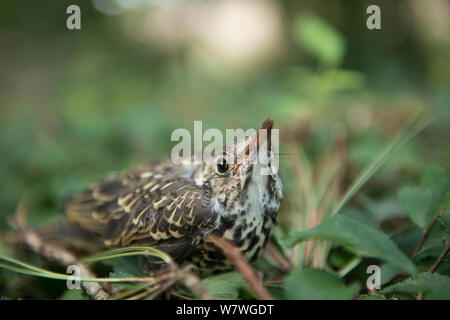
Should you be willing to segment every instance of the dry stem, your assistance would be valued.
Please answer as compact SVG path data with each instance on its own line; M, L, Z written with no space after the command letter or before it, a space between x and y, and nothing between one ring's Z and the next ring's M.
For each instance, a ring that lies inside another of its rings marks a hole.
M215 232L213 232L205 238L205 241L212 243L217 247L221 249L225 255L233 264L235 268L238 272L242 274L243 278L247 281L258 297L263 300L273 300L273 298L267 290L263 285L255 271L251 266L246 260L239 249L232 243Z
M426 238L434 225L438 219L441 215L442 211L442 209L438 211L438 212L427 229L426 229L422 235L420 240L413 252L412 255L414 257L422 246Z
M27 227L25 212L20 204L16 211L16 217L17 227L23 239L24 243L28 245L31 249L50 260L57 261L65 266L76 265L80 268L80 278L95 278L96 276L86 264L78 262L76 256L68 250L62 247L57 246L44 243L38 234ZM103 300L109 298L111 295L112 288L105 283L89 282L82 282L82 284L89 296L96 300Z
M450 242L448 242L446 247L436 261L433 265L434 266L430 267L429 272L434 273L442 262L443 262L445 258L449 251L450 247Z

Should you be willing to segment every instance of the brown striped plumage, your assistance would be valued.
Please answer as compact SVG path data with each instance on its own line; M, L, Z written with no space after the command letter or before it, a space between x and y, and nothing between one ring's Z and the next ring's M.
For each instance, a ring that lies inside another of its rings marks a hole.
M110 176L105 180L95 184L88 190L67 200L64 207L66 219L69 223L66 227L67 234L76 234L93 243L86 251L90 251L105 247L152 246L168 253L178 262L190 261L198 265L202 271L208 272L231 268L222 253L212 246L201 241L205 236L215 230L238 245L249 260L254 261L261 253L276 222L276 216L282 196L280 182L277 174L264 176L259 173L259 164L249 164L245 162L232 165L224 172L218 172L218 163L228 159L233 149L234 154L249 156L248 146L255 136L226 147L217 160L211 163L194 164L190 162L185 164L173 164L170 159L151 165L135 168L123 174ZM273 153L269 153L270 161L274 161Z

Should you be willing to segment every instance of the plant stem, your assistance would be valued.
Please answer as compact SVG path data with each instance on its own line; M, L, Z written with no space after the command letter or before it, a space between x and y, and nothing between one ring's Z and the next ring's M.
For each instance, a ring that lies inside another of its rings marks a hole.
M442 262L443 262L445 258L449 251L450 247L450 242L448 242L446 247L436 261L433 265L429 270L429 272L434 273Z
M412 254L412 256L415 256L422 246L424 242L430 231L438 219L441 215L442 211L442 209L438 211L438 212L427 229L424 232L419 242L414 250Z
M224 255L233 263L236 269L243 277L247 281L258 297L263 300L273 300L273 298L267 290L262 284L255 271L251 266L246 260L239 249L230 241L224 238L219 234L217 232L213 232L205 238L205 241L212 243L223 251Z

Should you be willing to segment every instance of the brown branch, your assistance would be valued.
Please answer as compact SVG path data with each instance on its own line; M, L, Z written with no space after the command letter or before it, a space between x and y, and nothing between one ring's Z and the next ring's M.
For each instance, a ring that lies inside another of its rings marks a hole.
M412 254L413 258L418 252L422 246L426 238L436 222L441 215L442 214L442 210L443 209L439 210L426 230L425 230L420 239ZM438 259L435 263L429 270L430 272L434 273L435 271L442 262L442 259L440 262L439 257ZM423 300L423 297L421 292L417 292L419 293L415 296L416 300Z
M219 235L217 232L213 232L205 238L205 242L213 243L217 247L221 249L226 257L232 262L235 268L243 277L249 284L255 293L260 299L265 300L273 300L273 298L267 290L262 284L256 272L246 260L239 249L232 243L228 240Z
M39 234L28 228L27 224L25 211L20 203L16 211L16 219L14 227L18 229L24 243L34 251L50 260L56 261L65 266L76 265L80 268L80 278L96 278L96 276L90 269L87 264L80 263L75 255L65 248L51 244L46 243L40 238ZM143 293L142 296L147 296L155 291L159 291L162 286L161 292L177 282L181 282L195 294L199 299L208 300L212 299L212 297L195 274L191 271L191 266L187 266L180 270L174 261L170 261L168 265L169 269L168 273L162 275L158 279L160 288L156 290L150 289ZM96 300L102 300L110 298L114 290L108 283L88 282L81 282L89 296ZM156 277L131 277L123 280L127 282L143 282L154 281ZM140 294L137 298L141 298Z
M174 272L170 272L166 280L158 283L150 288L141 292L126 299L129 300L138 300L146 298L152 295L152 299L160 295L174 284L176 283L176 275Z
M132 300L136 300L146 298L150 296L155 297L163 293L164 292L176 283L179 282L183 283L194 295L200 299L205 300L211 300L212 296L208 292L199 279L192 271L190 265L185 266L183 269L179 269L177 265L172 261L169 264L169 269L158 278L158 283L154 286L126 299Z
M415 256L422 246L426 238L434 225L438 219L441 215L442 211L442 209L438 211L438 212L427 229L424 232L419 242L414 250L412 254L412 256Z
M181 274L180 280L183 284L191 290L194 295L203 300L209 300L213 299L213 298L206 289L203 285L199 278L193 273L190 265L188 265L180 271L180 276Z
M192 298L181 294L175 292L171 292L170 294L183 300L193 300Z
M38 234L27 227L25 211L20 203L16 211L16 223L15 227L18 229L24 243L34 251L50 260L57 261L65 266L76 265L80 268L80 278L95 278L96 276L86 264L78 262L76 256L65 248L44 243ZM111 295L112 288L106 283L89 282L82 282L82 284L89 296L96 300L103 300L109 298Z
M200 279L196 276L192 270L192 265L187 265L180 269L178 265L171 259L168 264L169 269L167 273L163 275L164 279L167 283L172 283L166 287L168 288L173 284L177 282L184 284L195 296L202 300L212 300L213 298L209 293L202 283Z
M442 262L443 262L445 258L449 251L450 247L450 242L448 242L446 247L436 261L433 265L428 271L432 273L434 273Z
M266 249L270 254L276 261L277 262L277 266L281 271L286 272L290 272L292 269L292 265L290 261L284 257L274 245L270 242L267 243Z

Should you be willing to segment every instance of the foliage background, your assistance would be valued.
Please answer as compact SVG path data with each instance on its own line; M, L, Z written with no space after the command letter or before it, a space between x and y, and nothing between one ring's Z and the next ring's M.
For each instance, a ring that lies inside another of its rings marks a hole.
M393 240L405 256L409 256L438 211L442 209L442 217L420 256L413 259L417 272L428 270L448 242L448 186L446 178L450 167L450 76L449 2L442 0L427 1L274 1L238 0L207 1L107 0L77 1L82 11L82 31L69 31L65 26L69 1L4 1L0 5L0 235L0 253L19 257L37 264L47 264L26 250L13 247L5 240L11 229L8 222L20 200L26 199L30 223L37 228L58 220L62 199L111 171L120 171L130 166L168 156L174 143L170 141L170 132L179 127L193 129L193 120L203 120L203 128L257 128L267 117L273 117L281 133L281 172L284 177L286 198L280 213L280 225L274 236L275 243L294 266L295 272L284 274L272 266L270 257L263 257L255 266L265 273L266 279L283 279L270 288L278 298L326 298L318 288L330 286L331 298L355 298L367 293L365 268L369 265L385 263L385 256L351 249L334 237L331 243L309 242L291 249L282 240L289 232L311 229L325 219L360 171L375 158L411 115L421 108L434 115L434 122L383 166L344 208L344 215L382 232ZM64 291L65 283L14 274L0 268L0 295L11 298L60 298ZM424 297L449 298L448 288L442 291L442 283L448 283L449 267L447 260L434 276L427 274L393 292L404 292L393 297L414 298L410 293L429 292ZM382 30L366 29L366 7L377 3L381 8ZM213 291L225 282L235 284L229 290L233 297L253 297L231 277L210 280ZM386 263L384 286L408 277ZM388 251L384 242L380 242L381 250Z

